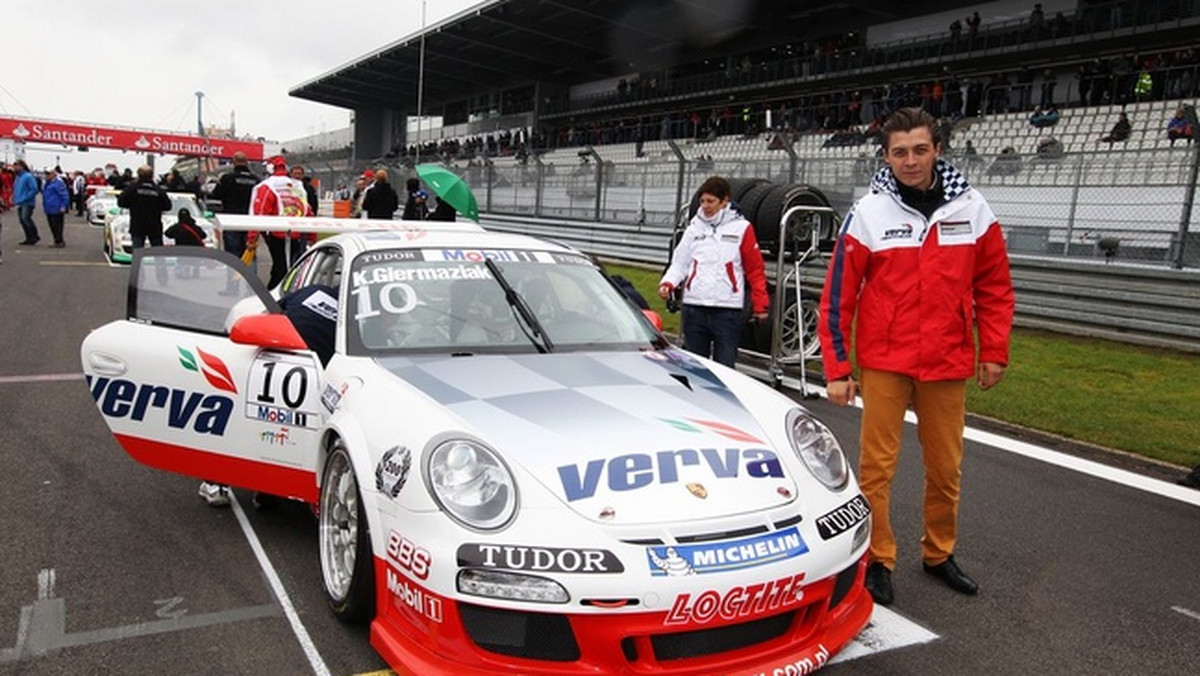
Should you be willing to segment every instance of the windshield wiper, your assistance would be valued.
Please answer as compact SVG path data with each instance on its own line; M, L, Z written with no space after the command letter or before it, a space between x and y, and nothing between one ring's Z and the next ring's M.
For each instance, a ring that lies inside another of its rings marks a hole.
M522 327L522 331L531 341L540 353L552 352L554 348L553 343L536 317L523 298L508 282L493 259L485 258L485 264L504 291L506 301L520 316L525 323Z

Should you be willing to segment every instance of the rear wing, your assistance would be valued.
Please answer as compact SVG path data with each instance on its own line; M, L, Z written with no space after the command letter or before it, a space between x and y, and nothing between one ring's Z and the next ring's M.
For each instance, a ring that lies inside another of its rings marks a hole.
M381 232L485 232L484 228L476 224L456 221L422 221L351 219L345 218L264 216L237 214L214 214L213 220L219 230L238 231L261 231L327 234Z

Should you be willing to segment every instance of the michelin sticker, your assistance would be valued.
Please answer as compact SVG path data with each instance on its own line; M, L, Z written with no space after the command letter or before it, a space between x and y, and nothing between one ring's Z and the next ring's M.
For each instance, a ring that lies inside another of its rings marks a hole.
M399 493L405 484L411 468L411 452L405 446L396 446L385 452L381 458L375 470L376 488L379 492L384 493L393 499L397 498Z
M806 553L808 549L796 526L781 531L742 539L691 545L680 545L647 548L647 558L652 576L681 576L719 572L749 568L776 562Z

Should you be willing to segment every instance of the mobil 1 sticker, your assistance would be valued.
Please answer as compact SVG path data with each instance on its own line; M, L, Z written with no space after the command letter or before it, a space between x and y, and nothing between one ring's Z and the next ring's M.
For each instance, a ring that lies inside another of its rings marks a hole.
M251 419L283 426L314 429L321 427L322 420L319 410L320 391L316 368L311 356L264 352L257 357L251 366L247 389L246 416Z
M449 261L475 263L483 263L489 259L498 263L509 262L554 262L549 253L525 250L493 249L427 249L423 250L424 260L429 261Z

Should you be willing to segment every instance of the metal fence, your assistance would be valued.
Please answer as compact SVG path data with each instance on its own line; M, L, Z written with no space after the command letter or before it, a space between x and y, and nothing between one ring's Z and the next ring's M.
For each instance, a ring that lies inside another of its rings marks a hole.
M1200 267L1200 228L1197 224L1196 189L1199 154L1194 146L1182 146L1166 151L1113 151L1067 154L1059 158L973 155L949 158L988 199L1005 230L1011 253L1059 258L1084 259L1174 267ZM604 147L580 156L578 163L566 167L532 157L523 164L513 161L460 161L451 165L473 188L483 213L652 226L672 226L702 180L713 174L734 178L764 178L779 184L803 183L819 188L842 215L868 188L870 179L880 164L872 146L862 146L859 157L807 158L781 153L779 160L699 160L682 156L622 161L604 160ZM337 171L332 166L323 186L350 185L366 165ZM408 167L392 167L393 184L399 186L414 172Z

